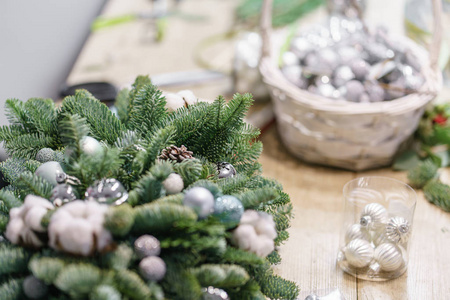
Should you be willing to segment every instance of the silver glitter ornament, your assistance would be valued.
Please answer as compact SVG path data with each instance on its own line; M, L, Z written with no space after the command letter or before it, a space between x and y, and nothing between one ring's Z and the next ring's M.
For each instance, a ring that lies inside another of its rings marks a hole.
M103 179L97 181L91 186L87 190L85 194L86 200L93 200L102 203L113 205L119 205L127 201L128 197L128 193L122 184L118 180L114 179Z
M155 281L159 281L163 279L166 273L166 265L162 259L160 257L156 256L150 256L143 258L139 264L139 269L140 273L145 279Z
M344 250L345 257L349 264L357 268L361 268L367 266L372 261L374 252L373 248L369 242L365 240L361 239L355 239L349 242Z
M363 84L359 81L355 80L353 80L346 82L345 85L346 90L345 99L352 102L359 102L361 97L365 91Z
M31 299L41 299L45 297L48 293L48 287L44 282L32 275L28 275L23 282L22 286L25 296Z
M239 223L241 217L244 212L244 208L240 200L233 196L229 195L225 195L216 199L214 207L214 215L218 217L222 222L235 224Z
M383 243L376 248L374 252L374 257L375 261L380 265L381 270L389 272L396 271L401 267L404 262L402 252L399 247L391 243Z
M214 197L212 193L208 189L201 187L195 187L188 190L184 196L183 200L183 204L187 206L192 208L197 214L200 218L204 218L213 213L214 209Z
M223 178L234 177L237 173L234 167L230 163L224 162L220 162L217 164L218 176L219 178Z
M383 226L387 221L387 217L388 213L384 206L378 203L370 203L365 206L361 213L360 221L360 225L371 230L374 230Z
M347 244L351 241L355 239L361 239L365 240L370 241L371 237L370 233L365 229L367 228L362 228L360 224L352 224L347 230L345 236L345 243Z
M83 152L89 155L96 155L102 152L103 151L103 147L102 146L96 139L89 136L84 136L80 141L80 147Z
M58 185L57 184L56 178L58 174L63 173L64 173L61 166L59 162L53 161L50 161L46 162L41 165L36 169L35 174L43 178L54 186Z
M154 237L155 236L147 235L143 235L136 239L134 243L134 247L135 251L139 258L142 258L150 256L157 256L160 254L161 250L160 244L159 240Z
M213 287L214 286L210 286L206 288L202 288L202 300L230 300L229 296L228 296L227 292L221 289Z
M411 233L410 226L409 222L404 218L402 217L392 217L394 218L390 218L386 226L386 237L391 241L395 243L400 243L402 244L408 241L409 237Z
M339 67L334 71L333 78L333 85L338 88L342 86L348 82L349 81L355 78L355 74L354 74L349 66L345 65Z
M44 148L40 150L39 150L37 154L36 155L36 160L42 163L55 160L55 151L50 148Z

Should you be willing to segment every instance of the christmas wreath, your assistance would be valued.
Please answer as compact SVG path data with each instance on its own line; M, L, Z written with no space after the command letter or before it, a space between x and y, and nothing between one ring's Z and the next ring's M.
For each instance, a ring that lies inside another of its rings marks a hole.
M6 113L11 125L0 127L0 137L10 157L0 167L9 184L0 191L0 299L267 299L295 299L298 293L297 285L274 274L270 266L281 262L276 247L288 238L288 228L292 210L289 197L277 182L260 176L261 166L257 161L263 146L257 139L259 131L244 122L243 118L252 102L251 94L236 95L228 103L220 96L212 104L184 98L184 105L176 110L168 109L168 101L147 77L139 76L130 90L123 89L116 100L117 116L85 90L78 90L74 96L67 96L58 109L51 99L34 98L24 102L14 99L6 101Z

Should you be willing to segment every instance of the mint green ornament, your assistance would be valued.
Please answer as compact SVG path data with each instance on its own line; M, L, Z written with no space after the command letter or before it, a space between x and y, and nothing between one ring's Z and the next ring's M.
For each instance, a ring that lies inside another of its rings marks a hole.
M214 207L214 215L218 217L222 222L227 223L231 223L235 224L239 223L239 222L244 211L244 208L240 200L233 196L229 195L225 195L216 199Z
M54 186L56 186L57 182L56 178L58 174L63 173L64 173L59 162L53 161L48 161L50 162L46 162L41 165L36 169L35 174L43 178Z

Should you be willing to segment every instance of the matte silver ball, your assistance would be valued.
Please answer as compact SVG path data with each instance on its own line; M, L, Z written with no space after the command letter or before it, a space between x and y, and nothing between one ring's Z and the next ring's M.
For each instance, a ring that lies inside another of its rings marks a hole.
M134 244L135 251L139 258L142 258L150 256L157 256L160 254L161 250L160 244L159 240L154 237L155 236L147 235L143 235L136 239L136 240Z
M389 272L398 270L402 265L404 261L403 259L402 252L399 247L391 243L383 243L376 248L374 253L374 257L380 266L382 270Z
M224 162L220 162L217 164L218 176L219 178L223 178L234 177L237 173L234 167L230 163Z
M352 80L345 83L346 93L345 99L352 102L359 102L361 97L365 91L363 84L359 81L355 80Z
M119 205L127 201L128 197L128 193L122 184L118 180L114 179L103 179L97 181L91 186L86 190L85 196L87 200L94 200L98 202L113 205Z
M54 186L58 185L57 184L57 180L56 179L58 174L63 173L64 173L61 167L60 163L53 161L49 161L47 162L46 162L41 165L36 169L35 174L36 175L41 177L50 183Z
M103 150L103 148L101 144L95 139L89 136L84 136L80 141L80 148L82 149L83 153L85 153L89 155L96 155L102 152Z
M348 243L344 250L345 257L349 264L357 268L361 268L366 266L370 263L373 258L374 251L371 245L368 241L360 239L355 239Z
M307 83L306 79L302 76L302 70L301 66L297 65L289 65L291 66L286 66L281 69L281 71L286 78L292 83L298 87L302 89L306 88L307 87Z
M36 155L36 160L42 163L43 163L55 160L55 152L53 149L49 148L44 148L40 150L39 150L37 154Z
M388 213L384 206L378 203L370 203L365 206L361 213L360 221L360 225L371 230L375 230L385 225L387 220Z
M204 218L213 213L214 209L214 197L212 193L208 189L201 187L194 187L186 192L183 200L183 204L193 209L197 214L200 218Z
M286 66L298 65L299 63L299 59L297 55L292 52L288 51L287 50L284 54L283 52L282 59L283 65Z
M210 286L206 288L203 288L202 290L202 294L203 294L201 299L204 300L230 300L229 296L228 296L227 292L221 289L213 287L214 286Z
M47 295L48 291L48 287L45 283L34 276L33 275L29 275L24 280L22 285L25 296L31 299L41 299L45 297Z
M346 244L355 239L361 239L369 241L371 238L371 236L369 232L359 224L354 224L350 226L349 226L346 232L345 236L345 240Z
M355 75L356 79L363 81L369 73L370 69L370 65L367 62L360 58L356 58L358 59L354 59L350 64L350 67L352 71Z
M184 187L184 183L182 178L179 174L175 173L171 173L162 183L168 195L180 193L183 189Z
M395 243L403 243L407 242L410 236L411 232L411 227L409 223L405 218L401 217L392 217L394 218L390 218L386 226L386 237L391 241Z
M320 50L318 53L318 55L321 65L329 69L334 69L339 65L340 61L338 54L332 49L328 48L327 48Z
M355 74L354 74L349 66L345 65L339 67L334 71L333 78L333 85L338 88L344 85L349 81L355 78Z
M159 281L163 279L166 273L166 265L162 259L160 257L156 256L150 256L143 258L139 264L139 269L140 273L145 279L155 281Z
M380 102L384 100L385 96L385 92L383 88L378 84L374 82L373 83L369 83L365 84L366 92L368 95L370 99L370 102Z

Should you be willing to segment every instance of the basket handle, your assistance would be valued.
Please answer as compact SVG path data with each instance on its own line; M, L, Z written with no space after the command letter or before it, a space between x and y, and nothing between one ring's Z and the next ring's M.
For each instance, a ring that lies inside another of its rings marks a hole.
M431 68L434 70L438 70L438 62L442 39L442 33L443 29L442 24L442 7L441 0L431 0L433 8L433 34L431 44L429 45L430 61ZM272 12L273 0L264 0L263 3L261 15L260 25L262 40L262 51L261 60L267 57L271 57L271 48L270 37L272 29Z

